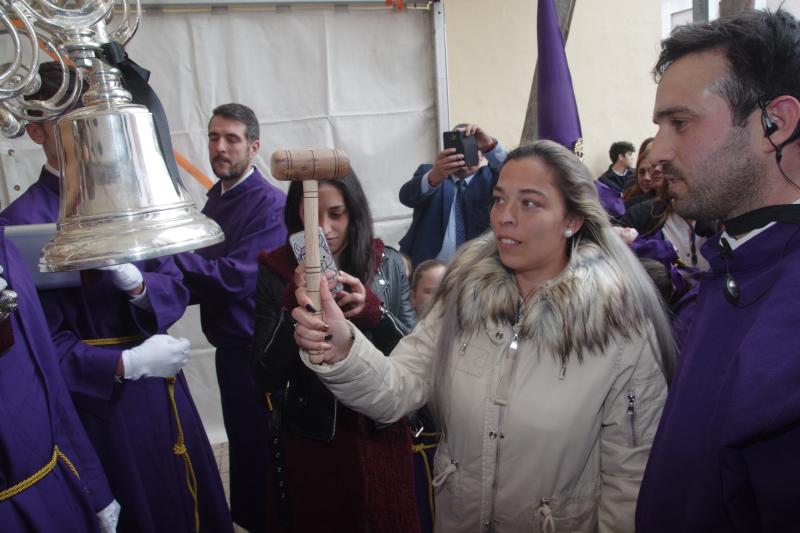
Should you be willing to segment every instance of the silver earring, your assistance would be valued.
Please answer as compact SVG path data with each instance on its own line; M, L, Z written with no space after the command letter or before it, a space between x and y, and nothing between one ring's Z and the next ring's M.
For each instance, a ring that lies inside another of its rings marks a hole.
M572 229L571 228L567 228L564 232L564 236L567 238L568 238L572 237L574 233Z

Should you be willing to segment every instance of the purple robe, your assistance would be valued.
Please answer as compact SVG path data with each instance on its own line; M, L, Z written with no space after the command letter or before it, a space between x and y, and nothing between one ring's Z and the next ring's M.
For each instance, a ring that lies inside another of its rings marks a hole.
M187 485L184 460L172 452L177 439L175 420L171 410L166 380L159 378L116 381L115 374L122 350L141 343L144 338L163 332L182 315L188 302L188 292L182 284L180 272L169 257L134 263L141 270L152 312L132 305L128 296L113 285L110 272L95 270L85 271L83 287L38 291L60 360L61 370L84 426L99 456L115 496L122 506L118 531L139 533L160 531L181 532L194 531L194 504ZM188 451L197 480L201 532L232 531L232 524L215 460L182 371L174 385L175 398ZM39 180L0 214L0 225L54 222L57 218L58 178L44 169ZM136 341L108 346L89 346L82 339L140 336Z
M778 223L735 250L727 261L718 253L719 236L707 242L701 251L711 264L711 272L702 273L695 300L684 309L691 312L678 366L655 438L638 500L636 530L643 533L705 532L795 532L800 526L800 338L797 333L800 316L797 305L800 297L800 228ZM727 270L742 290L737 304L728 301L724 293Z
M599 181L595 181L595 185L600 199L600 203L612 219L614 221L618 220L625 214L625 205L621 194L605 184Z
M645 236L640 235L629 245L632 251L640 258L649 258L660 262L666 266L670 265L679 259L672 243L664 239L663 234L660 230L653 235Z
M662 231L658 229L656 233L645 236L639 235L629 246L639 259L649 258L662 263L669 272L670 281L672 286L672 298L667 302L672 307L673 302L677 303L693 286L681 273L681 269L688 276L697 277L698 273L696 268L683 266L679 270L677 253L671 242L665 239Z
M190 253L175 255L175 262L183 273L185 285L190 289L192 303L200 303L202 327L210 343L216 347L216 366L225 426L229 441L231 511L235 522L253 532L262 532L266 526L264 507L269 466L268 416L264 397L254 383L250 368L250 354L255 318L255 293L258 270L257 256L259 252L271 250L285 244L287 234L283 220L285 194L267 182L256 168L251 175L222 196L220 181L208 191L208 200L202 212L220 225L225 235L224 242Z
M60 460L50 473L36 484L17 495L0 503L0 528L4 531L54 531L75 532L96 531L98 527L96 513L111 503L113 497L95 452L81 424L59 370L58 362L41 307L25 264L12 244L6 241L0 228L0 259L9 288L17 292L19 309L5 320L11 321L14 343L9 350L5 345L0 352L0 490L4 490L27 478L50 460L55 444L76 467L80 480Z

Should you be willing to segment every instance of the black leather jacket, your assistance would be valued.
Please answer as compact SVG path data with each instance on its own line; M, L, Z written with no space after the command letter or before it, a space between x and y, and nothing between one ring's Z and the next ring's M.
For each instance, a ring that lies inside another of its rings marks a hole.
M334 438L338 402L312 371L301 362L293 336L293 321L283 306L282 297L286 282L263 263L259 268L256 296L255 330L251 358L251 365L255 381L265 392L273 394L273 430L282 425L289 431L306 437L329 442ZM362 331L373 343L387 355L409 330L382 305L380 321L375 328ZM388 249L381 264L381 274L375 277L373 285L379 287L377 294L385 304L397 295L403 295L402 285L405 279L396 277L395 260L402 264L402 260L397 252Z
M370 288L380 299L384 308L391 312L401 323L405 328L404 334L410 333L416 323L416 315L410 300L410 283L405 274L405 266L399 252L392 248L385 247L378 272L371 284Z

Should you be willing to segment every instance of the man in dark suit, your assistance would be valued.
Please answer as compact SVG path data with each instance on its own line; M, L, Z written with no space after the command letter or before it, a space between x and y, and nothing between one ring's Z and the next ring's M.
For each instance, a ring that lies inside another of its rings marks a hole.
M463 154L456 153L455 148L448 148L439 153L433 164L421 164L412 178L401 187L399 197L401 202L414 210L411 226L400 242L401 251L410 257L414 268L423 261L434 258L446 263L454 256L458 247L466 241L476 237L488 229L492 186L507 154L497 140L475 124L459 124L454 130L464 130L466 136L475 135L480 156L478 165L466 166Z

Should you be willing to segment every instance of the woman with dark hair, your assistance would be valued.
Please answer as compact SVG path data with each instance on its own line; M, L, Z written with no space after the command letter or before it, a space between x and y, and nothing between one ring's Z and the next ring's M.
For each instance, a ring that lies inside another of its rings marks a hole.
M639 149L635 173L635 183L625 191L623 195L626 210L638 203L654 197L663 182L663 173L660 165L652 165L648 158L650 149L650 145L654 139L652 136L644 140Z
M286 313L298 305L294 295L298 285L303 285L303 273L288 244L261 257L256 297L256 319L252 358L254 380L266 392L272 411L271 423L273 467L266 506L268 532L302 532L403 533L420 531L415 506L411 439L406 421L380 425L338 403L313 372L303 366L297 355L298 349L292 337L292 319ZM322 181L319 186L319 223L340 273L332 283L341 283L345 288L336 292L337 308L387 355L416 319L408 299L409 288L400 254L373 237L372 221L367 200L355 173L340 180ZM290 235L303 229L302 182L291 182L283 217Z
M674 351L669 323L662 301L642 266L612 228L587 170L572 152L551 141L540 141L510 152L492 192L491 232L464 245L452 262L427 314L387 359L346 319L321 282L324 323L299 305L291 315L298 321L294 336L303 361L342 403L381 422L391 422L430 400L443 434L434 462L436 495L436 530L449 533L484 531L507 533L525 531L632 532L637 495L673 367ZM324 351L324 363L314 366L308 359L307 350ZM301 305L310 301L303 286L295 293Z
M323 182L326 194L340 198L339 202L329 214L331 225L330 233L325 235L340 271L356 278L364 284L370 283L371 292L368 296L378 298L372 303L379 303L398 320L407 333L416 323L416 315L410 301L410 288L405 272L405 265L400 254L392 248L385 247L381 241L373 238L373 224L369 205L355 172L342 179ZM302 209L302 182L293 182L290 186L284 213L284 218L289 235L303 230ZM340 294L346 301L350 296ZM332 230L339 225L341 230ZM355 289L358 284L351 284ZM346 218L345 224L340 223Z

